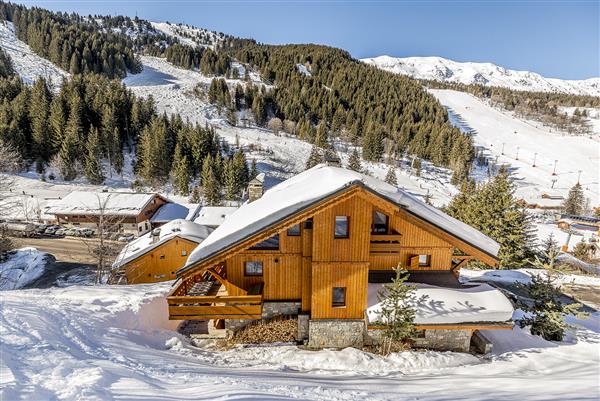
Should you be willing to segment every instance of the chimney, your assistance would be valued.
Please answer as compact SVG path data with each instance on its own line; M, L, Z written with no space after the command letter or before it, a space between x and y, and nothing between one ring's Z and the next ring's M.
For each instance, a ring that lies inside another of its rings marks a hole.
M252 202L258 199L263 195L264 191L264 184L265 174L260 172L248 185L248 190L249 202Z
M151 232L152 241L151 243L153 244L159 241L161 229L160 227L153 229Z
M337 167L341 167L341 161L338 155L333 151L329 151L329 150L325 152L324 159L325 164L329 166Z

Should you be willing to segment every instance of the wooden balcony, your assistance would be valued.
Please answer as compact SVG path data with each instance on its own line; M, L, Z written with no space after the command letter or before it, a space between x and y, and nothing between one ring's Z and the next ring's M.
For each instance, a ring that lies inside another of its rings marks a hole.
M205 275L204 278L182 281L176 285L167 297L170 320L200 320L223 319L260 319L262 315L262 284L254 286L243 295L227 295L226 285L220 280L207 280Z
M400 253L401 249L401 234L377 235L372 234L370 238L370 256L384 256L392 254L396 254Z

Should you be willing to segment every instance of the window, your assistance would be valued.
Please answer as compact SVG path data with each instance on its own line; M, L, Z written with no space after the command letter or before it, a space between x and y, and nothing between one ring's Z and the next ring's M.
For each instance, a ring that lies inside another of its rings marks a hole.
M291 227L287 230L287 236L299 236L301 235L301 231L300 224L298 224Z
M247 261L244 263L244 267L245 275L248 276L262 276L263 274L263 262L261 261Z
M313 227L313 218L308 218L304 223L304 228L307 229L312 229Z
M183 249L181 252L181 256L187 256L187 250Z
M372 228L372 234L388 234L388 225L389 219L387 215L383 213L378 211L374 211L372 219L373 219Z
M346 303L346 299L345 295L346 293L346 288L344 287L333 287L332 292L332 307L344 307Z
M163 254L161 254L160 257L160 259L165 259L165 255Z
M278 250L279 248L279 234L276 234L276 235L251 247L250 249L255 250Z
M349 217L347 216L336 216L335 219L335 228L334 237L337 238L348 238L349 236Z
M426 267L426 266L430 266L430 255L419 255L419 266Z
M139 228L138 226L139 232L142 232L143 227L142 229L141 225Z

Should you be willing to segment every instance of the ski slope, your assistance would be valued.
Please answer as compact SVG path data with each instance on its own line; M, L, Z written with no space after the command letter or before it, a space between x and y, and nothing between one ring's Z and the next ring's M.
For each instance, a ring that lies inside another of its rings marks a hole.
M456 123L466 131L475 130L473 138L476 145L483 147L490 158L500 165L505 164L510 165L517 184L517 196L532 201L539 199L544 192L557 192L566 195L571 187L576 184L581 170L580 180L586 195L594 205L600 204L600 144L598 136L593 137L579 136L568 136L537 123L520 120L507 113L491 107L475 96L462 92L450 90L431 90L430 92L447 108L461 119ZM556 161L556 175L552 175ZM533 167L534 157L536 166ZM504 145L504 155L502 151Z
M458 62L440 57L413 57L399 58L387 56L374 57L361 60L366 63L374 65L384 70L399 74L408 75L414 78L447 82L505 87L515 90L567 93L595 96L600 96L600 76L584 80L565 80L545 77L533 72L512 70L489 63Z
M16 72L26 84L31 84L39 77L44 77L56 87L60 85L64 77L68 77L70 75L49 61L39 56L32 52L28 45L18 39L15 35L13 24L7 21L0 21L0 47L7 52L11 59Z
M2 293L0 323L0 398L6 400L26 399L31 400L196 400L200 399L259 400L303 399L310 400L437 400L460 399L513 400L533 399L554 400L594 400L599 391L598 368L600 361L597 347L600 338L597 314L570 333L567 341L560 343L547 342L522 330L488 332L495 342L495 352L489 359L461 353L407 351L383 357L353 349L308 351L292 346L251 346L222 351L192 346L186 338L173 331L176 323L167 319L165 296L171 283L118 286L77 286L58 288L6 291Z

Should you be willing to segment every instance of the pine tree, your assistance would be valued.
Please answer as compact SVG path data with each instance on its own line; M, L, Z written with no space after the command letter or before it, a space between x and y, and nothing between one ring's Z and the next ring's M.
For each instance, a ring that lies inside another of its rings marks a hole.
M51 141L47 144L53 154L57 148L58 150L64 137L65 126L67 118L65 108L62 100L59 96L55 96L52 101L50 107L50 112L49 121L51 136Z
M399 343L412 339L416 333L416 329L414 324L415 314L414 306L416 286L412 285L406 285L405 283L409 276L407 271L399 265L394 270L396 274L391 283L384 285L383 289L378 293L378 297L380 308L378 322L384 325L382 349L382 353L386 355L393 351Z
M396 186L398 185L397 179L396 172L394 167L390 167L387 173L384 181L391 185Z
M92 126L88 135L86 147L87 151L84 161L84 172L86 177L91 184L98 185L102 183L105 179L100 161L101 155L101 148L98 130Z
M29 106L29 110L31 122L32 147L34 156L41 162L47 162L50 157L51 145L50 147L51 129L49 123L51 93L44 78L38 78L35 82L32 89L31 102Z
M249 174L249 178L248 176L249 181L253 180L258 175L256 159L253 158L251 164L251 168Z
M176 193L183 195L189 195L190 169L187 157L183 152L179 143L175 146L175 150L171 172L173 178L173 182L174 188Z
M584 214L586 206L586 200L584 195L582 186L577 182L570 190L567 197L564 202L563 207L564 213L574 215L579 215Z
M422 167L422 163L420 158L415 158L413 162L413 167L415 171L415 175L418 177L422 176L421 175Z
M77 175L77 171L75 166L79 155L80 143L83 128L82 121L82 107L80 98L76 95L72 98L70 111L65 130L65 136L62 142L59 153L62 169L61 174L64 179L68 181L73 180Z
M321 151L317 146L313 145L309 158L307 162L306 167L307 170L323 162L323 156Z
M461 192L450 203L446 209L447 213L461 221L472 226L495 240L500 244L499 256L499 267L504 268L516 268L522 266L532 255L533 251L531 247L535 239L531 224L530 218L514 197L514 187L506 170L502 169L495 178L479 187L475 187L471 184L465 183L461 188Z
M201 178L202 191L204 199L204 204L208 206L216 206L220 204L221 200L220 186L218 181L215 175L214 167L214 159L209 155L204 160L202 169Z
M347 168L354 171L358 172L362 172L361 158L357 148L354 148L354 149L349 158Z

